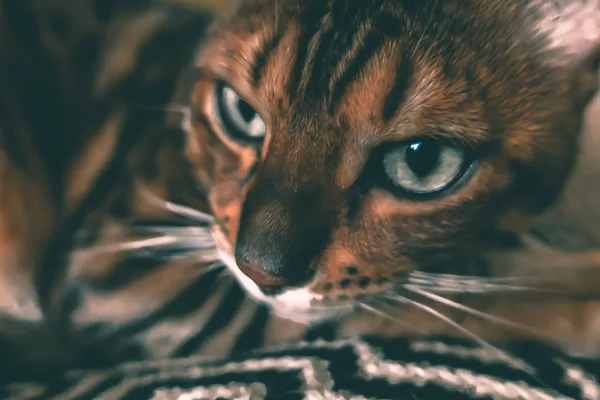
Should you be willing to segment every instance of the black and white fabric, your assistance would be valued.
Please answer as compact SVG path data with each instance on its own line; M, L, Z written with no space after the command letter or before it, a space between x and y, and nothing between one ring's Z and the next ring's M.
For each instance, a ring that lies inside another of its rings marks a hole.
M572 358L545 346L534 343L518 343L505 348L505 354L464 341L435 338L403 341L379 338L346 339L345 340L302 342L278 348L267 349L219 362L208 362L200 358L190 358L158 362L125 364L113 369L94 373L73 372L47 385L37 384L14 384L5 388L2 398L18 400L49 399L63 400L80 399L150 399L154 400L279 399L361 399L511 399L542 400L571 399L600 400L600 361Z

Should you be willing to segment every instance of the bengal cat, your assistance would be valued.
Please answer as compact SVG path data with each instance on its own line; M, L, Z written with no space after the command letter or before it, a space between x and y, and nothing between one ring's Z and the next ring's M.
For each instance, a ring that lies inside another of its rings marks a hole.
M481 318L528 328L574 350L590 354L598 352L597 301L572 300L573 295L598 295L598 253L592 251L575 255L547 249L496 252L496 246L516 246L514 239L528 230L536 216L555 201L575 162L584 111L596 89L600 42L600 4L595 1L372 1L245 1L215 24L195 64L197 71L191 98L188 153L215 217L215 233L222 258L250 295L290 319L307 322L346 315L361 307L382 314L385 307L405 324L430 333L440 328L421 315L413 317L407 307L446 319L424 303L428 301L465 312L470 310L439 293L488 293L466 300L472 307L493 310L497 318L473 310L462 326L485 337L504 337L504 330L475 322ZM532 300L533 287L555 297ZM370 330L373 325L364 322L360 330ZM569 299L556 293L572 293Z
M591 356L598 352L598 332L593 315L598 308L597 255L593 252L571 254L549 249L530 249L521 234L557 198L575 162L584 111L596 88L600 26L600 9L596 1L486 0L463 1L241 0L221 14L205 35L207 14L148 1L34 0L15 2L0 0L0 51L7 63L0 74L2 170L2 306L7 310L0 329L8 345L1 350L35 364L95 366L100 362L200 354L215 357L288 340L350 334L461 334L481 341L533 336Z

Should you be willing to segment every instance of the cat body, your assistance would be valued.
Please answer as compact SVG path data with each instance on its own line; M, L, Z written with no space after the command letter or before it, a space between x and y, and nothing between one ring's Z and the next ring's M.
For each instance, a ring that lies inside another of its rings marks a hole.
M2 310L0 351L4 359L31 365L95 364L94 358L113 359L113 351L125 358L136 356L115 345L107 332L115 325L130 322L133 316L148 316L148 311L172 300L171 294L182 290L182 280L193 281L190 275L172 284L172 292L142 278L157 262L139 262L139 269L132 269L119 254L102 252L90 263L74 250L81 244L102 248L126 239L133 240L140 232L128 225L143 217L160 219L160 213L146 212L134 185L136 169L144 160L145 151L152 151L148 161L164 175L170 167L178 168L169 153L178 148L179 121L181 112L168 107L209 23L209 16L205 11L184 9L151 1L9 1L0 1L0 52L3 63L1 78L0 154L2 159L0 214L2 245L0 268L0 302ZM162 193L177 185L176 176L172 174ZM137 281L124 296L119 298L119 290ZM91 355L83 356L90 343L95 343ZM126 319L127 307L133 308L139 305ZM128 301L130 294L138 298L139 303ZM119 276L111 267L121 267ZM158 300L152 305L145 296Z
M2 105L16 107L0 118L3 155L1 212L3 309L7 310L0 329L7 343L0 351L20 356L30 364L94 366L115 360L200 354L216 357L284 341L323 336L377 333L381 335L456 334L491 340L530 336L590 354L597 352L597 330L586 312L597 308L597 301L577 298L598 294L594 272L593 252L578 257L581 274L566 273L559 261L572 262L571 255L553 250L527 259L532 253L498 238L519 236L559 196L575 162L585 108L595 89L598 9L596 2L508 1L355 1L247 0L227 9L209 28L206 13L145 1L107 2L60 2L24 1L18 6L8 0L1 3L3 52L16 63L2 75ZM66 32L73 34L55 47L47 45ZM39 25L52 34L31 36ZM540 264L539 259L557 261L554 267ZM64 18L81 31L65 28ZM457 310L466 315L455 322Z

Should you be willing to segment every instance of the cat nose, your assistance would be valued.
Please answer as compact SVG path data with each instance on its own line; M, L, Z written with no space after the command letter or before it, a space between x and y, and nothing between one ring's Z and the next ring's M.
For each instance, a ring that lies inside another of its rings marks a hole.
M264 270L259 262L254 260L250 260L246 257L242 257L236 261L239 268L244 274L258 285L261 290L268 293L276 292L286 286L290 283L289 279L281 276L272 275Z

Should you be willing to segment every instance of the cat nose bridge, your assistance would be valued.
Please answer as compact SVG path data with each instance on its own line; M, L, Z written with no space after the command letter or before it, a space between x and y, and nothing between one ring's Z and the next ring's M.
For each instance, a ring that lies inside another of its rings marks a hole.
M335 167L338 163L341 147L343 147L343 137L338 130L326 121L315 120L314 116L308 117L300 112L290 120L284 122L280 128L286 135L274 135L262 164L260 168L271 175L283 175L281 182L294 183L301 185L308 183L315 185L317 181L322 181L334 172Z
M327 244L332 227L327 205L315 189L301 190L294 187L276 187L266 183L255 185L249 192L242 211L240 227L236 244L236 260L241 270L261 287L272 287L280 284L285 286L298 284L312 275L310 267L312 262L321 252Z

